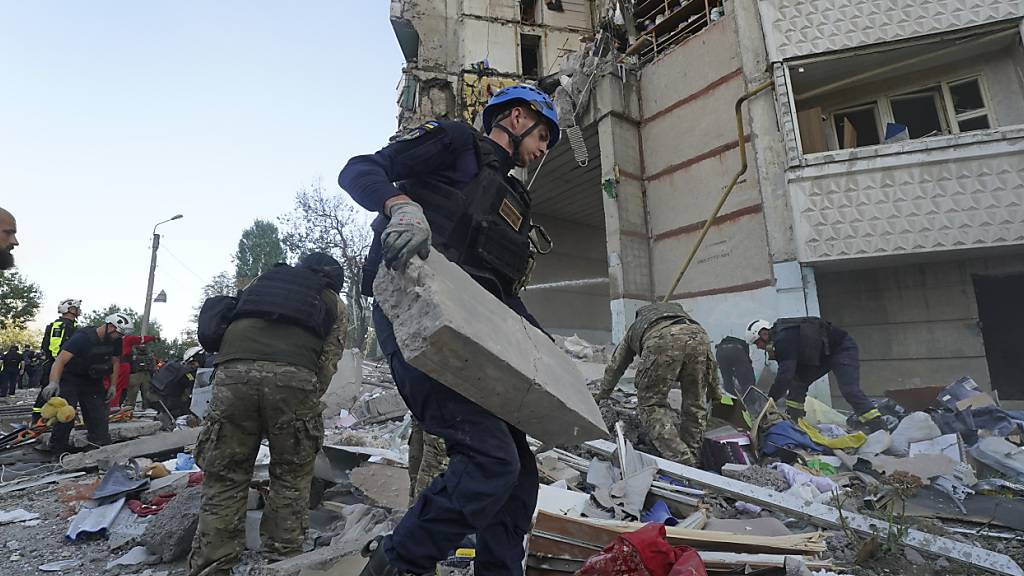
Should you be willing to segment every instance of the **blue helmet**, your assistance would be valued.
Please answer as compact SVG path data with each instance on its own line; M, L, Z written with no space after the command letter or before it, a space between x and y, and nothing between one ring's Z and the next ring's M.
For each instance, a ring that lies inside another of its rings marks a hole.
M560 136L560 131L557 112L553 103L549 96L535 87L527 85L512 85L504 88L497 92L489 101L483 111L482 122L485 135L490 133L495 120L495 114L500 104L511 102L523 102L527 104L540 115L549 124L550 137L547 148L551 150L557 143Z

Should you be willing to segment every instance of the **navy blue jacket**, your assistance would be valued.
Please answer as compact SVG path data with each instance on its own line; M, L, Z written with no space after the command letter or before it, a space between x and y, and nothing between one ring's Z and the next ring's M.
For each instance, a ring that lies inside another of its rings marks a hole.
M381 233L389 220L383 213L384 204L388 199L401 194L393 183L428 176L444 181L454 188L462 188L471 182L479 171L475 145L476 133L472 127L462 122L439 120L429 122L398 135L384 148L373 154L353 157L339 174L338 183L362 207L378 214L372 225L375 234L363 271L376 270L382 260ZM504 303L539 329L539 322L529 313L520 297L505 298ZM513 159L507 150L495 142L486 139L494 148L494 153L511 172L514 165Z

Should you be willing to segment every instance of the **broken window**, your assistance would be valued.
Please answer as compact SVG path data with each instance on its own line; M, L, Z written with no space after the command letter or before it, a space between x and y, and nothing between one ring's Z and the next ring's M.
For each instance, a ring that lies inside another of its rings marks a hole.
M520 34L520 40L522 71L524 77L535 79L541 77L540 47L541 37L537 35L527 34Z
M933 87L915 92L891 97L890 104L894 122L901 125L906 126L910 139L939 135L946 132L946 126L941 113L943 109L942 98L942 93L939 87Z
M537 12L536 8L537 4L536 0L520 0L520 19L523 24L534 24L537 22L536 13Z
M988 129L992 127L990 122L987 104L984 96L980 77L971 78L969 79L948 83L949 98L951 102L953 119L960 132Z
M880 144L879 117L878 108L875 103L870 103L834 112L832 116L838 147L843 149Z

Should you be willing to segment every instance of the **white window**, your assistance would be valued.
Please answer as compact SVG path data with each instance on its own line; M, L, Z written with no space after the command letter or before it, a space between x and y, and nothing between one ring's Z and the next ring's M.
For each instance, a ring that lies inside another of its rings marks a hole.
M979 76L944 84L948 106L948 113L957 132L965 132L992 128L994 124L992 120L987 97L982 78Z
M941 135L948 132L945 116L945 108L943 102L941 85L889 97L889 105L894 123L907 127L907 132L910 139Z
M876 103L872 102L832 112L832 126L836 139L837 149L841 149L875 145L880 144L880 127L878 107Z

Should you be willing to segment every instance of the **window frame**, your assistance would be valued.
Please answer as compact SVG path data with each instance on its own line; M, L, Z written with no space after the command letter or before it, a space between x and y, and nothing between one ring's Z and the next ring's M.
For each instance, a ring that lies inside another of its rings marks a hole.
M850 150L843 148L838 138L838 131L836 127L836 115L870 109L875 110L876 130L876 134L880 144L883 143L882 118L882 111L877 100L833 110L828 113L829 122L828 123L829 136L831 143L835 145L835 150ZM856 147L849 149L856 149Z
M992 108L991 97L982 73L978 73L954 80L941 82L952 133L957 134L962 133L958 125L962 121L987 116L990 130L999 126ZM981 98L982 98L983 108L958 115L955 109L950 86L960 84L973 80L977 81Z
M948 91L945 82L940 82L924 86L897 94L888 94L883 97L885 101L884 106L886 110L885 123L895 123L895 116L892 107L893 100L921 95L921 93L932 92L936 113L938 117L941 131L941 137L951 133L951 126L947 114L949 106ZM880 142L884 144L884 132Z
M835 126L835 115L869 108L873 106L876 110L876 116L879 145L886 145L884 127L889 123L895 123L891 100L932 89L938 89L936 96L939 100L936 107L943 130L942 136L960 134L959 122L985 116L989 119L989 130L999 128L999 123L993 109L991 96L983 71L964 76L936 81L898 92L880 95L874 101L838 108L827 112L829 145L834 147L830 151L849 150L842 147L838 139L838 132ZM953 103L950 86L977 79L983 102L985 108L957 115Z

